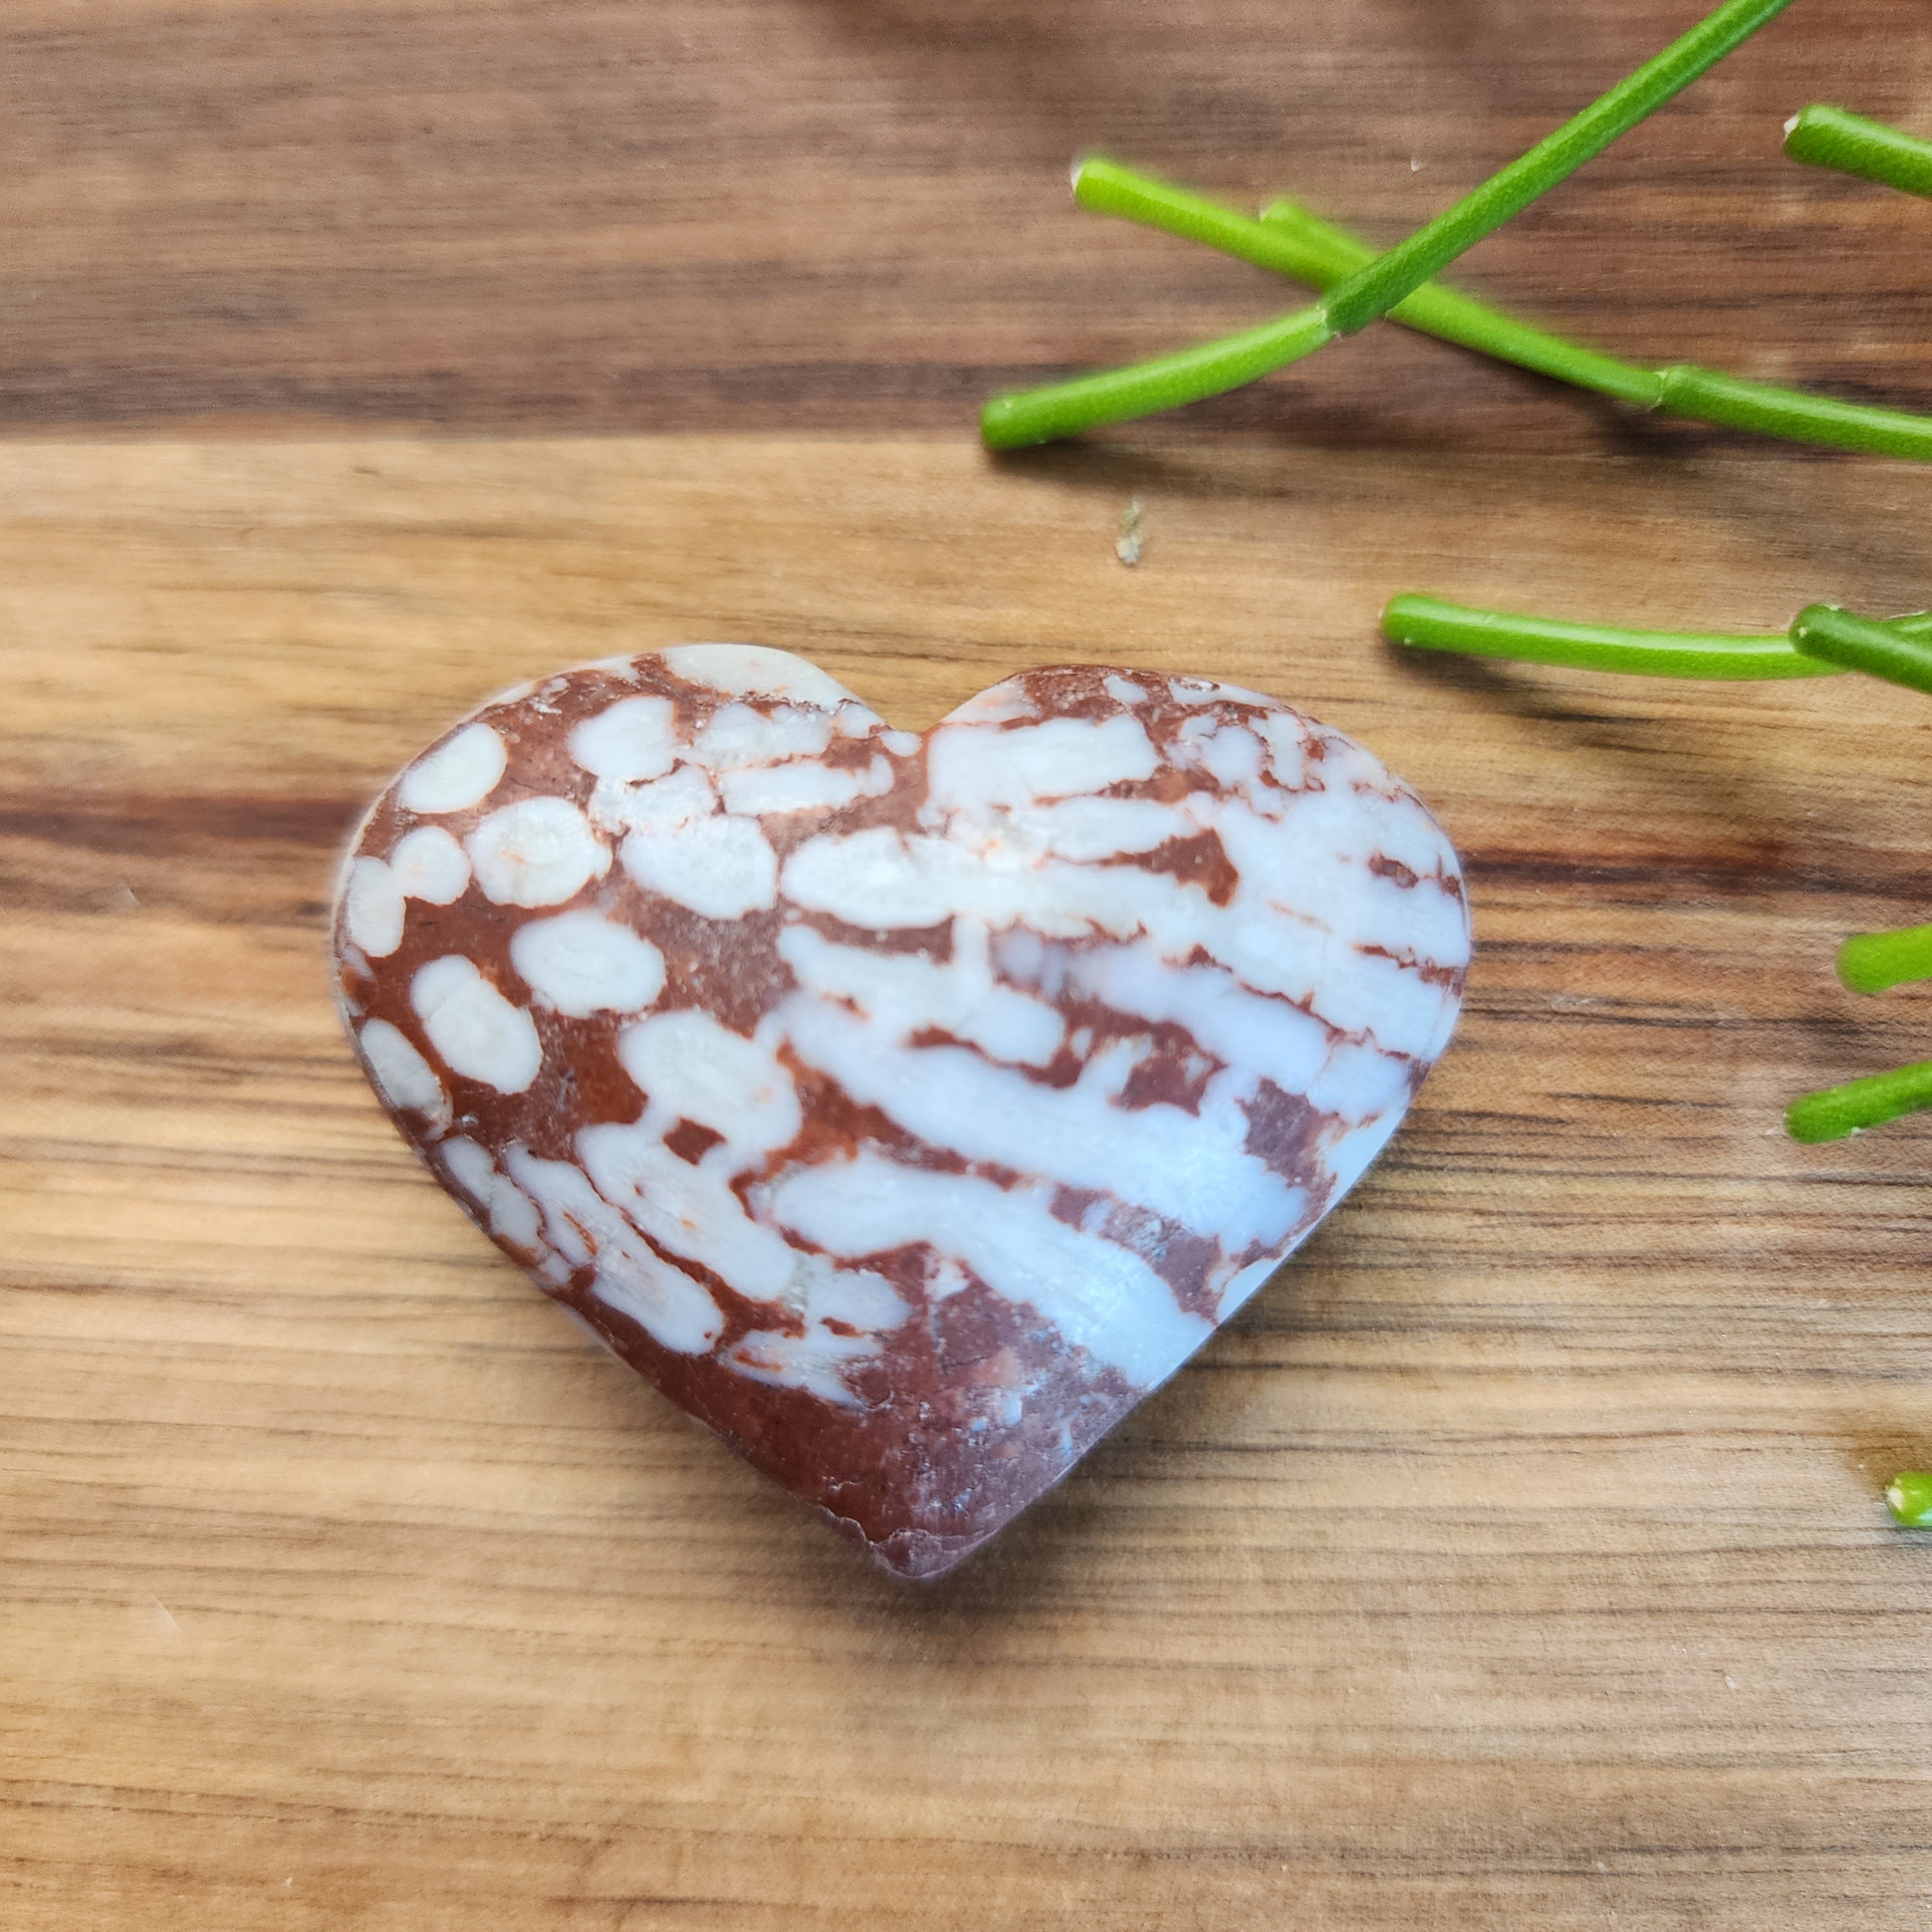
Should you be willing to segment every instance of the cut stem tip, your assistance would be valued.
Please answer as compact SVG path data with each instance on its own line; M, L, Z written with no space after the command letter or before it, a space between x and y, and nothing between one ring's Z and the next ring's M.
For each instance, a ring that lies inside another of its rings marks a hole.
M1800 162L1872 181L1922 196L1932 196L1932 144L1837 107L1821 104L1808 106L1787 126L1786 154Z
M1790 1104L1786 1115L1786 1131L1793 1140L1808 1145L1832 1142L1894 1121L1911 1113L1932 1107L1932 1062L1922 1062L1803 1096Z
M1913 1528L1932 1528L1932 1474L1908 1471L1894 1477L1886 1491L1886 1501L1895 1521L1902 1526Z

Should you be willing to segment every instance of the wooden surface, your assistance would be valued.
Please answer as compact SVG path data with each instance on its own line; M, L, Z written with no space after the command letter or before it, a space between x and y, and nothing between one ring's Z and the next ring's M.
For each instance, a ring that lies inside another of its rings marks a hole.
M1150 346L1279 304L1259 278L1066 212L1059 170L1089 140L1249 200L1288 186L1386 232L1414 218L1682 25L1685 7L1370 3L1330 8L779 4L469 7L14 0L0 20L0 1924L23 1930L1101 1932L1921 1927L1932 1759L1932 1548L1887 1528L1876 1492L1894 1467L1932 1456L1932 1124L1804 1150L1778 1132L1790 1093L1928 1052L1927 992L1854 1000L1828 970L1844 931L1928 917L1930 706L1854 681L1728 692L1399 658L1372 634L1382 599L1411 588L1586 616L1770 627L1811 598L1924 604L1928 476L1639 422L1385 332L1189 423L994 466L963 431L992 375ZM322 920L340 839L394 765L479 696L564 662L709 636L800 650L912 726L1025 664L1077 657L1225 675L1294 699L1369 742L1430 798L1468 860L1480 945L1463 1031L1390 1154L1285 1278L994 1549L933 1590L890 1583L579 1339L421 1174L360 1084L326 998ZM1924 208L1779 163L1776 122L1812 95L1932 125L1932 60L1907 0L1802 0L1758 45L1472 267L1471 278L1613 342L1932 405ZM1132 497L1148 542L1132 571L1112 550Z

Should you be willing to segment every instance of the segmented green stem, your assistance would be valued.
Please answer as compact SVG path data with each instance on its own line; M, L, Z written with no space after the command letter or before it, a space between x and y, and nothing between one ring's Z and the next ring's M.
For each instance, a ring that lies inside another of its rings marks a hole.
M1706 19L1625 80L1395 249L1360 269L1311 309L1232 338L1132 367L993 400L982 412L982 437L994 449L1021 447L1206 398L1300 359L1342 334L1354 334L1400 302L1462 254L1660 107L1791 4L1791 0L1725 0Z
M1808 1144L1832 1141L1887 1124L1914 1112L1932 1107L1932 1062L1922 1062L1802 1096L1786 1108L1786 1129L1792 1138Z
M1684 364L1663 370L1661 408L1667 413L1786 440L1810 442L1916 461L1932 460L1932 417L1837 400L1724 375Z
M1932 144L1830 105L1815 104L1805 109L1789 129L1785 152L1796 160L1879 182L1918 196L1932 197Z
M1198 241L1228 254L1328 291L1377 258L1371 246L1288 202L1276 203L1258 220L1106 158L1084 158L1073 176L1076 200L1085 209L1119 217ZM1390 318L1440 338L1647 409L1661 403L1661 376L1587 350L1509 317L1468 296L1432 284L1418 290L1390 311Z
M1932 1528L1932 1474L1907 1472L1896 1475L1886 1491L1886 1499L1894 1519L1904 1527Z
M1654 112L1782 11L1791 0L1727 0L1690 31L1528 152L1337 290L1328 306L1331 324L1339 334L1351 335L1366 326Z
M1847 669L1856 670L1917 691L1932 694L1932 644L1919 637L1900 632L1898 628L1828 605L1815 604L1800 614L1789 632L1791 642L1802 654Z
M1413 648L1576 668L1690 679L1752 680L1799 678L1828 674L1835 668L1804 657L1785 636L1679 634L1573 622L1465 607L1426 596L1405 594L1392 599L1382 613L1382 630L1389 640Z
M1688 365L1658 371L1612 358L1529 325L1472 298L1433 284L1419 290L1390 312L1390 319L1489 356L1640 407L1794 440L1914 460L1932 459L1932 418L1819 397L1723 376ZM1376 258L1370 245L1288 200L1275 202L1256 221L1207 199L1100 158L1087 158L1075 172L1075 196L1082 207L1172 232L1325 290Z
M1932 924L1906 929L1851 935L1842 944L1837 956L1836 967L1840 980L1850 990L1862 994L1876 994L1901 984L1932 977Z
M1153 414L1236 388L1312 353L1334 338L1324 310L1318 305L1245 333L1141 364L992 400L982 409L980 430L986 447L997 451L1027 447L1076 435L1088 428Z

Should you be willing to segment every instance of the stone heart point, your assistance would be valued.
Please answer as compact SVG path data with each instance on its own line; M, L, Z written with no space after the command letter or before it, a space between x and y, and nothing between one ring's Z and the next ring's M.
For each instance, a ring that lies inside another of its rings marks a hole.
M988 1540L1195 1352L1313 1229L1388 1142L1456 1020L1470 939L1456 855L1418 799L1360 746L1276 700L1212 682L1084 666L1034 670L993 686L922 736L894 729L821 670L784 652L709 644L595 664L506 694L447 734L390 785L359 829L343 875L334 940L340 1003L370 1079L400 1131L482 1228L634 1370L904 1576L937 1576Z

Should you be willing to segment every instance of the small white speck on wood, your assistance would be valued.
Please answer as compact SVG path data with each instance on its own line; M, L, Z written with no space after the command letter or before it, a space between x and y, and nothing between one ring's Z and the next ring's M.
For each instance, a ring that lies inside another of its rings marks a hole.
M1115 544L1115 554L1120 563L1131 568L1140 562L1144 544L1142 524L1144 507L1142 500L1136 496L1130 500L1122 514L1120 535Z

